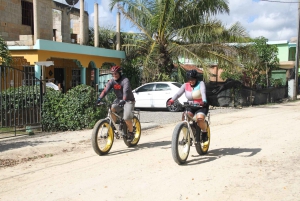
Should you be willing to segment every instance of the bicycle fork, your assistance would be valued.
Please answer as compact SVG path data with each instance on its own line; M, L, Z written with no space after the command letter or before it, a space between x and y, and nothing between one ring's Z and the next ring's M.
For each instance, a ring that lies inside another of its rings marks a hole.
M195 141L194 133L191 127L189 122L185 120L183 122L187 125L188 129L187 128L187 133L184 134L187 135L183 137L186 139L179 144L184 145L187 143L190 143L188 144L192 145L191 139L194 143Z

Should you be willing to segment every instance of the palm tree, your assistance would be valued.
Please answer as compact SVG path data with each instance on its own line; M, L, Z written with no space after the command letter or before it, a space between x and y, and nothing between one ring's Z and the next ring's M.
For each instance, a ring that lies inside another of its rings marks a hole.
M208 74L208 67L210 61L218 62L219 66L232 65L237 66L237 62L236 58L237 50L232 46L228 45L228 42L239 42L244 40L247 35L243 27L242 28L238 22L228 29L218 20L212 18L219 13L229 13L229 9L226 0L132 0L111 0L111 10L116 6L123 15L127 19L141 31L138 37L127 40L123 45L126 51L127 56L137 55L143 58L143 73L147 80L158 80L160 75L170 75L175 64L178 63L178 58L183 57L191 59L197 65L203 68L206 75Z

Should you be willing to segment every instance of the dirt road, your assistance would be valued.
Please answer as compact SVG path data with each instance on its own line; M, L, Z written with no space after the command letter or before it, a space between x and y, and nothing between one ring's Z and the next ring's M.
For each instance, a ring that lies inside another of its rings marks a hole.
M161 200L244 200L292 200L300 200L300 102L291 102L277 105L242 109L237 112L222 114L211 115L211 125L212 139L209 154L205 156L198 156L196 150L192 147L187 165L179 166L173 161L171 153L171 137L173 129L176 124L170 124L162 128L152 130L148 130L143 133L138 148L127 148L122 141L116 141L109 155L102 157L95 154L91 147L89 140L83 140L63 150L64 143L59 146L53 146L59 143L53 140L51 147L46 145L42 148L31 147L38 152L55 153L53 156L45 157L10 167L0 168L0 200L45 200L73 200ZM17 152L7 151L0 154L7 156L18 157ZM24 151L30 153L34 152L27 147ZM55 139L55 135L51 136Z

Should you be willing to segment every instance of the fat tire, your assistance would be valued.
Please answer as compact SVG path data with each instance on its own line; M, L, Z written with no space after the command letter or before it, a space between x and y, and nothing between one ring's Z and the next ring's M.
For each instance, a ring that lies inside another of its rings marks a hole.
M127 138L125 137L123 137L124 143L129 147L133 147L137 145L140 139L141 135L141 125L139 120L135 115L133 118L133 126L136 126L136 130L135 137L132 141L127 141ZM125 133L127 137L127 132L128 132L126 124L124 123L125 124L123 129L124 135Z
M94 150L98 155L103 156L101 155L106 155L110 150L113 144L114 140L114 132L110 126L110 135L111 143L107 145L106 149L102 150L99 148L98 141L99 129L106 124L107 125L109 125L109 121L106 119L102 119L97 122L94 127L92 133L91 142L92 140L92 146Z
M211 138L210 128L208 123L206 120L207 125L208 141L207 145L205 145L205 148L203 144L204 143L200 143L196 144L195 145L196 150L199 155L203 155L207 154L209 149ZM200 140L201 142L201 139Z
M179 137L182 129L185 128L187 129L188 136L187 137L189 141L190 139L190 135L188 130L188 126L183 122L179 122L174 129L172 137L171 147L172 153L173 158L175 162L179 165L184 164L186 161L188 157L190 149L190 141L187 142L188 149L187 147L187 153L185 158L181 158L179 155L178 146Z

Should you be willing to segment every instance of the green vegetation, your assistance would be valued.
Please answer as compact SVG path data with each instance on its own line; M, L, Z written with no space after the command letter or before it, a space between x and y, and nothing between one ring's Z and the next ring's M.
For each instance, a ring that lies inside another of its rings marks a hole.
M207 78L209 72L208 68L212 62L217 62L220 68L231 66L238 69L237 51L235 47L229 45L230 42L244 42L248 39L244 28L239 23L233 24L231 28L226 28L220 21L213 18L217 13L230 13L226 0L204 0L200 1L180 0L162 0L158 1L146 0L111 0L111 10L116 6L125 18L142 32L139 34L128 35L123 41L121 48L125 50L128 61L134 58L138 58L143 62L139 65L142 69L142 75L145 82L167 80L172 79L172 75L175 64L179 64L179 57L187 58L193 61L198 67L202 67Z
M1 36L0 34L0 66L1 64L4 65L8 65L12 62L12 58L9 51L8 47L6 43Z
M96 93L92 87L85 85L79 85L74 88L70 90L65 94L59 92L51 89L47 89L47 93L44 97L42 121L43 129L47 131L78 130L88 128L92 128L96 122L100 119L105 117L107 113L106 108L100 107L96 107L95 103L97 98Z

